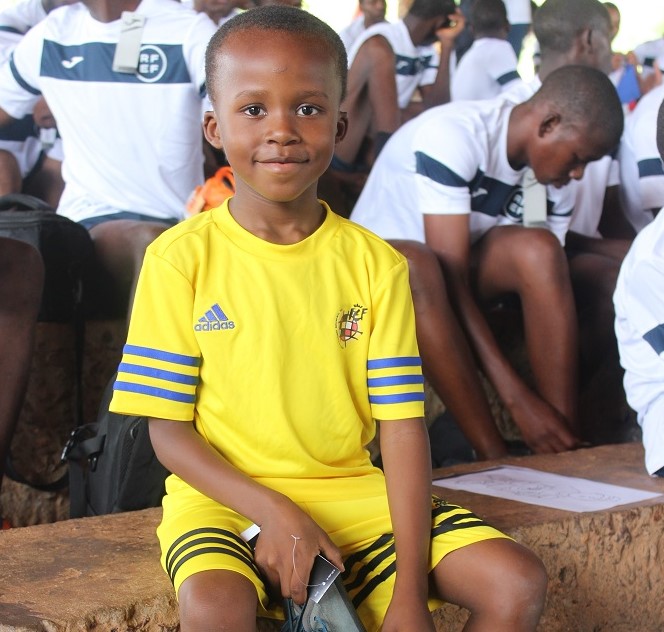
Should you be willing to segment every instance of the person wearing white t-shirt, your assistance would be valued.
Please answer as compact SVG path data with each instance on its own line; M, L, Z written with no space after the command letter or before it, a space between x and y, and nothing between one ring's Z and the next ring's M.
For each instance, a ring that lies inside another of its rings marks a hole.
M57 206L64 185L61 178L62 146L46 103L42 98L32 112L13 124L0 130L0 195L23 192L31 194L44 200L53 207ZM0 63L4 63L10 56L12 51L27 31L46 17L47 13L60 6L74 2L76 0L23 0L0 11Z
M501 97L485 101L457 102L431 109L406 124L395 133L377 159L351 218L389 241L408 257L420 350L428 378L480 458L505 457L507 448L495 425L478 377L474 355L520 430L528 447L537 452L558 452L575 447L578 441L576 413L577 332L573 294L562 244L574 201L570 199L548 204L548 228L525 228L522 223L523 197L522 180L529 165L540 182L560 187L582 177L586 164L616 147L622 131L622 110L613 85L603 73L586 67L569 66L550 73L537 93L530 100L516 105ZM537 389L528 388L501 352L479 307L509 292L521 296L528 352ZM596 120L604 121L602 128L594 125Z
M119 3L109 0L89 0L57 9L22 38L9 62L0 67L0 125L25 116L43 93L58 123L66 157L63 167L65 188L57 211L89 228L100 266L111 278L113 289L104 287L104 294L119 294L117 309L131 298L145 247L166 228L184 218L186 200L195 187L203 182L203 159L201 125L204 94L204 59L206 44L217 28L206 15L196 13L171 0L129 0ZM113 60L121 35L123 11L133 11L137 22L144 20L140 49L125 57L122 68L113 69Z
M470 9L470 24L474 37L473 43L463 56L454 70L452 76L450 89L452 101L461 100L487 99L498 95L520 78L517 69L518 61L513 49L506 39L509 28L504 4L502 0L475 0Z
M641 98L633 111L627 118L619 155L620 161L621 192L623 204L630 220L636 231L640 231L653 220L654 215L664 204L664 171L657 147L656 137L657 114L664 97L664 84L653 89Z
M634 235L620 203L618 181L618 163L613 153L591 163L585 169L582 180L568 184L574 195L574 210L566 237L566 250L579 322L580 360L580 383L583 403L592 399L585 396L598 380L615 381L616 386L607 397L616 398L605 409L586 405L581 418L591 435L600 440L610 440L612 434L621 434L624 421L625 398L620 383L621 377L613 324L614 317L612 297L620 265ZM607 9L600 0L548 0L535 12L533 28L541 47L540 74L528 83L517 84L503 95L516 103L529 98L541 85L541 80L554 70L569 64L579 64L608 72L611 64L611 24ZM610 410L612 415L606 415L605 410Z
M630 406L637 412L637 420L642 429L642 439L645 450L645 468L650 475L664 476L664 213L660 212L654 220L637 235L622 265L614 297L616 317L615 328L622 365L625 369L624 386ZM660 103L658 108L656 138L660 160L664 158L664 104Z
M359 7L360 14L349 24L338 33L347 51L351 49L353 45L366 29L374 25L385 21L386 8L386 4L385 0L359 0Z

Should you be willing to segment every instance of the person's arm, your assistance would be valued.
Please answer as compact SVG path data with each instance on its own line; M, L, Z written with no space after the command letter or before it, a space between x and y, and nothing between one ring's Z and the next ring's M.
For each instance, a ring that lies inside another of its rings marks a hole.
M422 105L424 109L450 102L450 61L454 48L454 43L456 38L463 30L465 23L465 18L461 12L457 11L456 13L449 16L451 22L450 26L440 29L435 33L440 43L440 56L438 70L434 84L420 86L419 91L422 98Z
M1 108L0 109L0 128L1 128L10 124L18 120L14 118L9 115L6 111Z
M396 559L396 577L393 595L382 628L382 632L391 632L416 630L425 632L434 630L433 622L427 606L428 588L428 568L431 525L431 470L430 451L427 432L422 418L386 421L380 424L380 445L395 543Z
M469 215L424 215L426 242L438 256L443 267L450 297L454 309L483 370L522 433L525 441L534 451L542 453L563 451L573 447L578 443L561 414L530 389L519 376L501 351L471 291L469 280L470 242Z
M280 590L283 596L291 596L298 604L306 600L306 583L316 555L320 552L336 566L343 569L343 562L339 551L322 529L294 503L284 495L264 487L234 467L195 430L193 423L150 418L149 433L157 457L166 468L206 496L232 509L260 526L261 531L255 550L255 561L272 586ZM295 540L293 536L298 539L294 558Z

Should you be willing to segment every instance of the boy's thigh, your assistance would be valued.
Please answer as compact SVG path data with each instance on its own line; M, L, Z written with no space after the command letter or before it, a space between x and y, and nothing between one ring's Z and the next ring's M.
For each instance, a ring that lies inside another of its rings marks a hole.
M350 598L367 630L379 630L390 602L393 592L396 568L395 546L391 520L386 495L334 502L305 503L304 507L342 551L345 567L342 579ZM432 497L431 549L429 570L433 570L446 555L458 549L483 540L507 537L467 510ZM432 609L441 605L439 600L433 599L429 603Z
M256 567L251 548L240 535L251 523L247 519L190 488L183 488L166 495L163 502L163 519L156 532L161 548L161 562L177 593L188 578L207 571L230 571L246 578L254 585L259 600L266 609L269 601L265 586Z

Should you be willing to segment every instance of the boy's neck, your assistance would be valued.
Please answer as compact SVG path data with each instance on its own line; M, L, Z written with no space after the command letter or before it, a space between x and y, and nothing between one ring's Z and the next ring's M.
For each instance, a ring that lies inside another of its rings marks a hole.
M243 228L257 237L267 242L282 245L288 245L298 243L312 235L322 224L326 216L326 209L316 200L315 205L311 204L304 205L300 202L282 203L254 200L248 205L238 201L237 196L229 201L229 211L237 223Z
M140 0L83 0L83 4L87 7L92 17L96 20L103 23L108 23L120 19L123 11L134 11L140 3Z

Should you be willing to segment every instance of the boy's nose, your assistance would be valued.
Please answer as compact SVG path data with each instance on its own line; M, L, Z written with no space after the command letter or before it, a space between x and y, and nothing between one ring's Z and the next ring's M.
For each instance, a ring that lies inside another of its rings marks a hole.
M299 136L295 122L291 116L287 113L281 114L277 113L272 115L268 135L268 141L272 142L276 142L280 144L287 144L298 140Z

